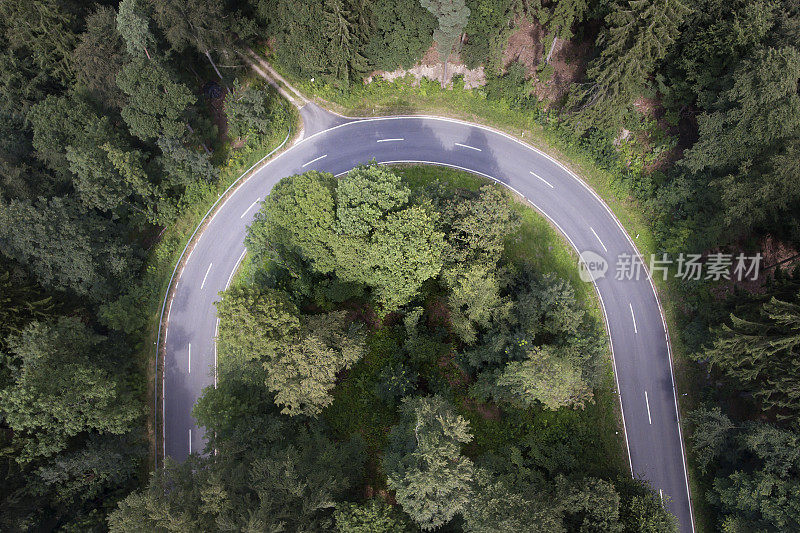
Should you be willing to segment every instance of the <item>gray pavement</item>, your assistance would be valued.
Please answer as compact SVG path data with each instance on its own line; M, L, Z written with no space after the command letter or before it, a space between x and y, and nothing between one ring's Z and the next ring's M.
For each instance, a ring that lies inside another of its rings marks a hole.
M609 271L596 285L605 310L611 340L633 475L647 479L669 502L669 509L678 517L682 532L693 532L693 528L675 391L665 329L655 292L644 270L638 280L615 280L615 265L620 254L636 255L630 239L602 201L582 182L549 157L514 139L486 128L448 119L421 117L394 117L354 120L332 115L312 103L302 109L306 133L304 139L271 161L239 187L217 211L194 248L180 276L169 313L166 343L163 426L165 454L182 462L189 453L203 453L204 443L203 428L198 427L190 411L205 387L214 386L216 317L214 305L243 255L245 230L273 185L283 177L314 169L340 175L358 164L374 160L380 163L407 161L448 165L489 176L519 192L563 232L578 251L593 251L608 261Z

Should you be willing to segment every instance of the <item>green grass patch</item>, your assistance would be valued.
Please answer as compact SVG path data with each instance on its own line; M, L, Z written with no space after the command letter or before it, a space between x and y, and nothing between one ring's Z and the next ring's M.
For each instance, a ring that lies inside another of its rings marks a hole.
M452 87L442 89L437 82L425 79L418 83L410 76L390 82L379 79L367 85L352 87L345 91L326 84L296 79L278 64L273 65L299 90L337 112L351 116L375 116L405 114L426 114L450 117L490 126L510 134L555 158L589 185L604 201L619 220L645 259L660 252L655 236L648 222L642 207L621 184L614 172L598 166L592 155L575 143L561 137L553 130L544 127L533 113L513 108L505 101L488 100L483 89L467 89L456 79ZM679 407L683 417L701 401L696 395L699 372L680 340L679 318L683 313L672 278L666 281L655 279L671 339L677 390L685 392L679 398ZM701 491L696 490L694 474L690 459L690 481L698 531L712 530L704 524L705 506Z
M604 384L595 392L595 400L581 410L562 409L554 412L539 408L523 409L479 404L468 395L469 383L458 382L459 369L447 356L452 353L451 345L430 340L425 350L414 354L405 355L405 332L402 324L386 325L370 334L367 355L346 373L334 391L334 402L322 414L338 436L362 435L370 452L369 485L381 487L384 482L380 472L380 455L386 446L388 432L397 419L396 407L383 403L376 393L384 368L402 363L415 367L421 372L418 394L439 393L449 396L460 412L470 423L475 438L465 451L475 457L491 452L498 453L511 447L524 445L543 458L543 468L558 472L580 472L609 478L628 473L628 463L609 356ZM596 294L591 286L579 280L577 269L577 256L568 243L547 221L526 204L516 201L515 206L521 217L521 228L508 239L504 254L507 261L526 261L542 274L552 273L570 281L584 306L596 319L594 324L603 339L605 334ZM437 180L459 187L475 190L494 181L458 170L429 165L398 165L391 168L412 188L421 188ZM427 306L442 295L428 287L424 298Z

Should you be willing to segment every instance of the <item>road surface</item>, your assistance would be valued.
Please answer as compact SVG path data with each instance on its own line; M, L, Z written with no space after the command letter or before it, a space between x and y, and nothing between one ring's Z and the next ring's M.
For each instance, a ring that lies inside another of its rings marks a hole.
M239 187L210 220L178 276L177 287L167 313L163 411L164 454L182 462L190 453L203 453L204 434L190 413L205 387L214 385L216 377L215 333L217 324L214 303L228 284L245 251L243 243L247 227L273 185L286 176L315 169L338 175L363 162L421 162L452 166L490 177L516 190L552 221L579 252L592 251L608 261L609 271L596 284L609 328L632 473L645 479L669 501L669 508L678 518L682 532L694 531L667 333L655 292L644 268L639 279L615 279L618 258L638 255L631 240L603 202L581 181L548 156L511 137L487 128L449 119L430 117L394 117L352 120L333 115L309 103L301 109L305 130L304 139L273 159Z

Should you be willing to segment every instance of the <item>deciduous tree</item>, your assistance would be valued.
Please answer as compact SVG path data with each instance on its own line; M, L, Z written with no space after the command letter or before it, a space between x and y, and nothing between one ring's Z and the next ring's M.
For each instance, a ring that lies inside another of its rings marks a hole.
M127 96L127 102L121 113L132 134L146 141L152 141L160 137L183 138L187 129L186 122L187 107L195 103L195 97L185 85L173 79L168 70L157 62L141 58L134 58L122 68L117 78L117 82L120 88Z
M373 498L362 504L357 504L346 502L338 505L334 515L336 522L336 529L338 533L406 533L412 531L412 527L406 518L381 499Z
M122 227L86 209L70 198L57 197L48 200L40 199L34 203L13 200L7 203L0 199L0 242L6 255L27 266L43 286L69 291L95 301L104 299L118 290L124 280L137 269L139 262L132 249L125 245Z
M90 330L76 319L62 318L53 324L35 322L26 327L21 334L8 338L10 350L18 362L12 370L13 385L0 392L0 409L6 422L23 441L18 461L27 462L39 457L48 457L66 448L71 438L86 432L121 434L128 432L141 414L141 408L129 390L125 387L101 353L103 338Z
M401 422L391 431L389 448L383 460L389 488L395 491L397 500L405 512L424 530L432 530L447 523L457 514L463 513L471 499L475 468L471 460L461 455L460 446L472 440L468 422L454 412L452 407L440 396L406 398L401 409Z

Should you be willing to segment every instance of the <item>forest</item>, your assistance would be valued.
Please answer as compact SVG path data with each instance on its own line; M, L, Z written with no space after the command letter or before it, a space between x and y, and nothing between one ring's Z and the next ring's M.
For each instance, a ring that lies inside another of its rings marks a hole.
M150 474L153 332L171 268L200 214L232 180L296 129L296 115L274 91L252 74L241 53L253 47L303 90L346 108L393 102L444 102L440 115L464 105L471 114L510 117L509 130L523 123L607 177L608 192L645 221L653 253L763 253L766 260L757 284L723 280L672 280L658 287L670 310L698 528L712 532L800 530L800 271L796 269L800 238L800 4L795 0L615 0L247 0L117 0L0 1L0 129L0 467L0 531L65 531L229 529L379 531L442 527L468 531L512 530L534 522L544 530L669 531L672 525L645 486L622 479L578 438L573 448L540 427L553 415L567 432L580 432L603 390L602 345L588 314L563 279L500 254L520 220L498 189L416 182L402 172L361 167L338 183L326 175L306 174L282 181L248 233L252 272L219 303L225 379L195 407L198 419L217 433L208 446L221 451L216 462L202 457ZM380 73L450 61L450 68L483 69L479 86L466 90L461 75L417 82L370 80ZM292 233L293 190L310 186L342 215L335 220L307 220L306 233ZM471 402L500 406L509 425L497 436L464 406ZM446 505L419 498L438 466L449 481ZM353 427L344 414L368 400L375 418ZM408 234L420 254L405 249L396 263L383 262ZM354 242L369 252L373 268L347 254ZM490 213L480 234L459 222ZM512 47L523 27L536 29L528 45ZM459 354L444 370L437 363L443 349ZM318 355L326 365L304 369L302 361ZM359 204L363 191L379 204Z
M620 455L620 442L612 439L603 450L597 444L614 431L615 417L604 419L601 413L613 410L603 329L567 279L541 269L532 250L531 214L497 186L469 175L420 167L393 169L375 165L358 167L340 179L314 171L281 179L266 199L245 239L252 258L239 281L218 301L220 386L207 388L194 411L203 426L214 431L206 455L158 472L146 491L128 496L108 519L112 531L151 530L167 525L176 530L244 529L306 531L549 531L671 531L675 521L644 482L632 480L614 458Z

